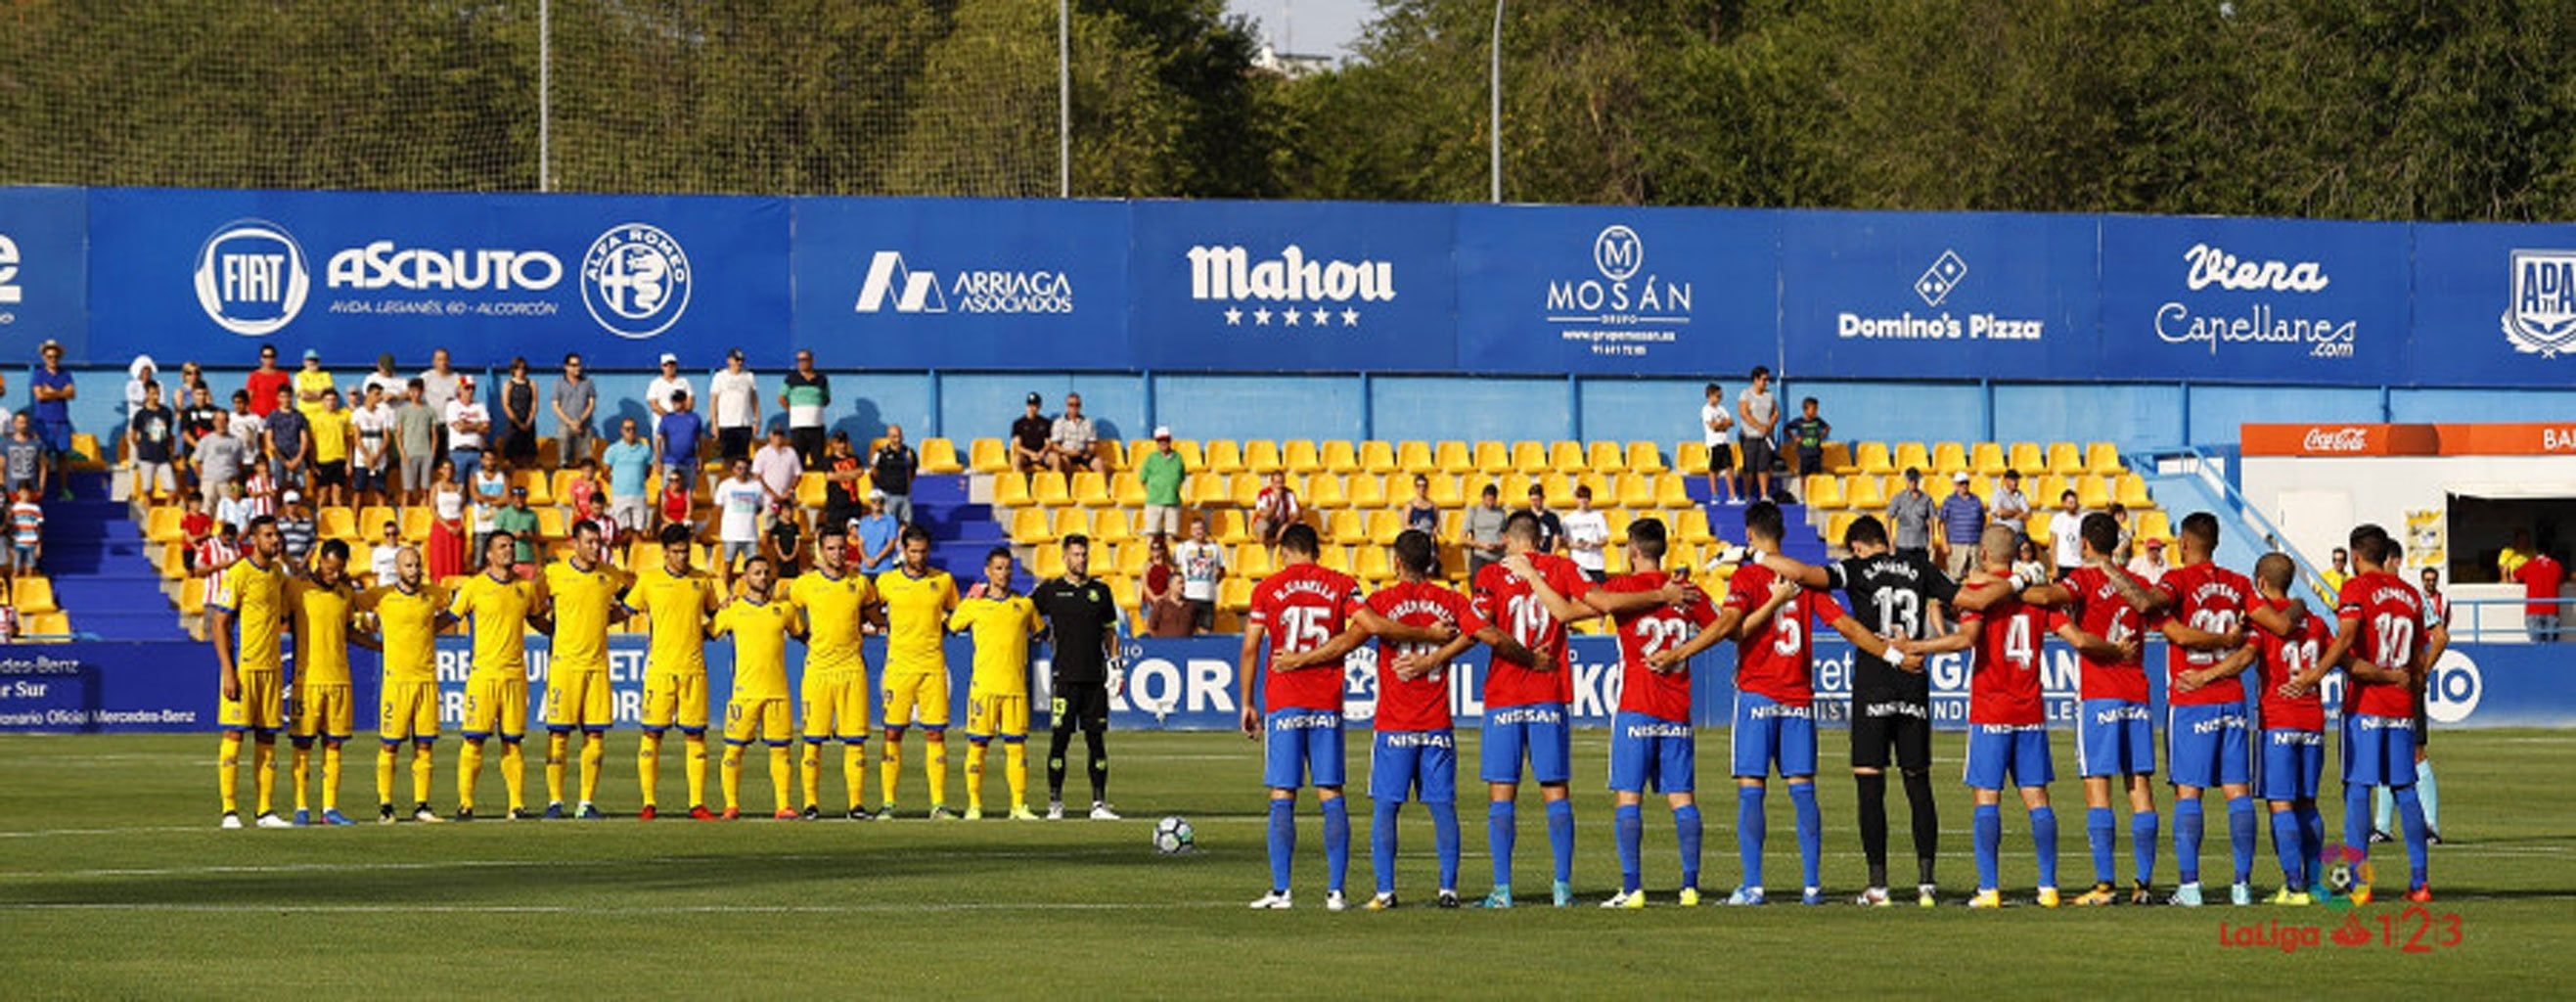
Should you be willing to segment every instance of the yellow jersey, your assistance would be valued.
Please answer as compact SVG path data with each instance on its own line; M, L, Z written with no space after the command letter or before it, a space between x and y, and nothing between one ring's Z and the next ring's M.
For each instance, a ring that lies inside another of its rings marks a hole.
M950 630L971 629L974 651L970 692L1009 696L1026 696L1027 688L1029 642L1044 627L1029 596L1013 594L1000 598L981 597L964 599L946 621Z
M607 636L618 597L631 583L629 576L605 563L594 565L587 573L575 567L569 560L548 564L544 570L553 627L551 646L551 669L561 671L605 671L608 667Z
M303 396L307 393L324 393L333 387L333 378L327 370L304 370L300 368L293 373L291 382L294 392L293 399L295 408L309 419L323 412L328 400L307 401Z
M306 413L312 444L312 458L315 463L344 462L348 455L348 436L350 425L350 412L346 410L333 411L316 409Z
M943 625L947 613L956 608L959 600L952 576L936 569L916 579L900 568L879 574L873 585L886 608L889 635L886 674L890 675L944 674Z
M706 666L703 649L707 618L716 608L716 583L694 569L678 579L659 571L640 576L629 589L623 602L630 610L645 615L649 632L647 673L664 675L705 674Z
M716 636L731 635L734 640L733 700L790 699L786 668L786 647L790 634L802 631L800 617L794 604L777 600L759 603L745 596L729 603L716 614L711 629Z
M417 592L405 592L396 584L371 589L357 598L357 610L375 614L381 640L384 681L388 683L429 683L435 681L437 619L449 599L435 583L423 582Z
M865 608L876 596L866 576L853 571L835 580L816 570L792 579L787 599L799 608L806 621L809 632L806 668L808 674L864 672L862 616Z
M526 676L525 637L528 617L534 605L536 589L532 582L514 579L506 582L496 580L487 572L479 572L465 579L456 589L448 611L457 618L471 621L473 644L472 677L524 680Z
M218 593L208 605L230 613L238 627L236 670L282 672L281 629L289 612L284 589L289 578L282 560L263 570L246 557L233 563L219 577Z
M292 616L299 684L350 685L351 673L348 652L348 627L352 617L354 595L346 578L328 587L309 577L289 580L287 594Z

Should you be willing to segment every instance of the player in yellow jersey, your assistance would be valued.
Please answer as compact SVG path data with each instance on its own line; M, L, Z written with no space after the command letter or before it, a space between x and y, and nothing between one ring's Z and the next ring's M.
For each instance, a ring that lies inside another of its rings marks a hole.
M538 625L552 637L544 710L549 739L546 774L550 802L542 817L551 820L565 817L564 788L571 735L577 730L583 734L578 808L572 816L585 820L602 819L594 801L604 756L604 735L612 723L607 641L610 625L624 614L617 598L631 586L633 577L605 563L600 525L585 518L572 527L572 558L544 567L543 611Z
M396 554L396 581L371 588L357 597L356 608L362 619L371 618L374 625L374 647L383 653L378 734L381 742L376 771L379 823L392 824L396 817L392 793L401 745L412 742L413 820L421 822L442 822L430 807L434 744L439 728L439 693L436 675L436 634L449 596L435 584L424 580L424 561L417 547L404 546Z
M254 763L259 828L292 827L272 810L276 734L284 725L284 672L279 640L287 613L285 589L288 575L282 556L283 543L272 516L252 518L243 533L246 554L219 575L217 593L208 604L209 636L219 665L219 789L223 810L221 828L242 828L237 802L239 753L246 731L255 742Z
M964 818L977 821L983 817L981 785L989 743L998 736L1005 746L1006 777L1011 799L1010 818L1035 821L1038 816L1026 806L1027 769L1025 744L1028 731L1028 676L1030 639L1045 627L1029 597L1012 590L1014 560L1007 546L992 548L984 565L984 578L947 618L948 629L971 631L974 649L972 673L968 689L969 712L964 731L970 746L965 766L968 807Z
M757 740L767 744L776 820L797 820L791 793L790 747L795 736L792 695L786 672L787 641L807 635L796 605L772 597L776 569L766 556L753 556L744 564L740 594L717 613L710 627L710 636L730 636L734 642L733 691L727 707L722 783L726 806L720 818L730 821L739 818L739 791L745 747Z
M865 774L864 751L869 734L872 697L862 652L866 609L876 598L869 580L847 561L847 536L839 526L826 526L817 533L815 571L793 578L788 596L804 616L809 631L802 687L804 702L801 772L806 819L818 819L823 744L836 739L843 744L842 770L848 797L847 818L866 821L874 817L862 806Z
M924 732L925 770L934 820L954 819L946 804L946 761L944 733L950 721L949 677L943 646L945 617L960 601L951 575L928 566L930 534L917 524L906 526L900 535L901 563L896 569L879 574L873 584L883 605L889 639L884 677L886 738L880 764L884 793L883 816L895 815L903 733L907 726L918 723Z
M355 824L336 809L344 745L355 729L349 658L355 589L345 573L349 552L345 540L325 540L317 550L310 576L288 581L287 596L296 657L290 732L296 825L313 823L306 794L313 747L318 738L322 745L321 822L331 825Z
M650 636L641 717L643 736L639 754L639 775L643 804L638 819L649 821L657 817L658 755L663 733L676 723L687 745L687 777L692 819L711 820L716 816L704 807L708 711L707 676L704 649L708 617L716 611L718 590L714 580L691 568L691 530L686 524L671 524L659 532L664 564L658 572L640 575L622 600L628 614L645 616Z
M485 545L483 568L456 588L443 622L470 620L473 639L472 668L467 679L464 715L460 731L465 743L459 759L459 821L473 821L474 794L486 739L497 735L502 743L501 773L508 797L508 820L526 820L522 744L528 719L525 641L530 615L540 605L539 586L514 575L515 536L508 531L495 531Z

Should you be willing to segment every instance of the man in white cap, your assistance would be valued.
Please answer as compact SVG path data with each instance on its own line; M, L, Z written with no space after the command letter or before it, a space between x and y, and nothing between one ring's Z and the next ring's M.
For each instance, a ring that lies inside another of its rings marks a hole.
M301 576L305 573L308 556L316 542L317 532L315 520L310 509L303 505L303 493L290 488L282 494L282 509L276 518L276 528L281 538L283 555L291 573Z
M1953 493L1942 501L1938 511L1946 547L1944 561L1945 570L1955 579L1964 579L1969 572L1977 568L1978 551L1987 520L1985 503L1971 491L1971 477L1963 470L1952 475Z
M676 355L666 352L659 356L659 374L648 384L645 399L654 419L646 437L652 438L659 433L662 418L671 411L674 392L687 392L692 398L696 395L688 380L680 374Z
M1158 448L1146 457L1141 467L1140 474L1146 496L1143 526L1139 530L1147 536L1177 537L1180 531L1181 488L1187 474L1185 462L1175 449L1171 429L1167 426L1157 426L1152 433Z

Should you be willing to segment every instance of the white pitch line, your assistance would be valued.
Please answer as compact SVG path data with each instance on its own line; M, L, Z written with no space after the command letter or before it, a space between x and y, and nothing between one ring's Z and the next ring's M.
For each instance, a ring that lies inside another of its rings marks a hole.
M815 854L754 853L733 857L705 855L576 860L550 859L501 860L391 861L257 865L217 865L190 867L116 868L0 873L0 882L70 878L153 877L196 875L237 875L427 871L457 869L483 869L653 866L682 865L732 859L795 862L845 861L845 857ZM949 850L940 853L945 858L1012 859L1061 859L1070 854L1099 853L1107 847L1068 847L1064 850L1042 852L1014 850L997 851ZM1122 848L1110 850L1124 855L1133 853Z
M962 912L1098 912L1233 908L1242 905L1223 902L1108 903L1088 902L881 903L823 906L685 905L663 906L523 905L403 905L400 913L535 914L615 914L638 915L697 914L796 914ZM215 904L141 902L137 903L0 903L0 911L126 912L308 914L387 913L386 907L373 905Z

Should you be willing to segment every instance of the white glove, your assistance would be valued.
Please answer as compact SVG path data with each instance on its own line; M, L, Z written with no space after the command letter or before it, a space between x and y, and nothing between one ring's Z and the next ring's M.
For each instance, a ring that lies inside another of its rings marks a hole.
M2011 583L2015 592L2047 584L2048 580L2045 570L2034 566L2024 566L2015 570Z
M1108 667L1106 682L1106 688L1109 695L1116 697L1123 693L1125 674L1122 663L1113 662Z

